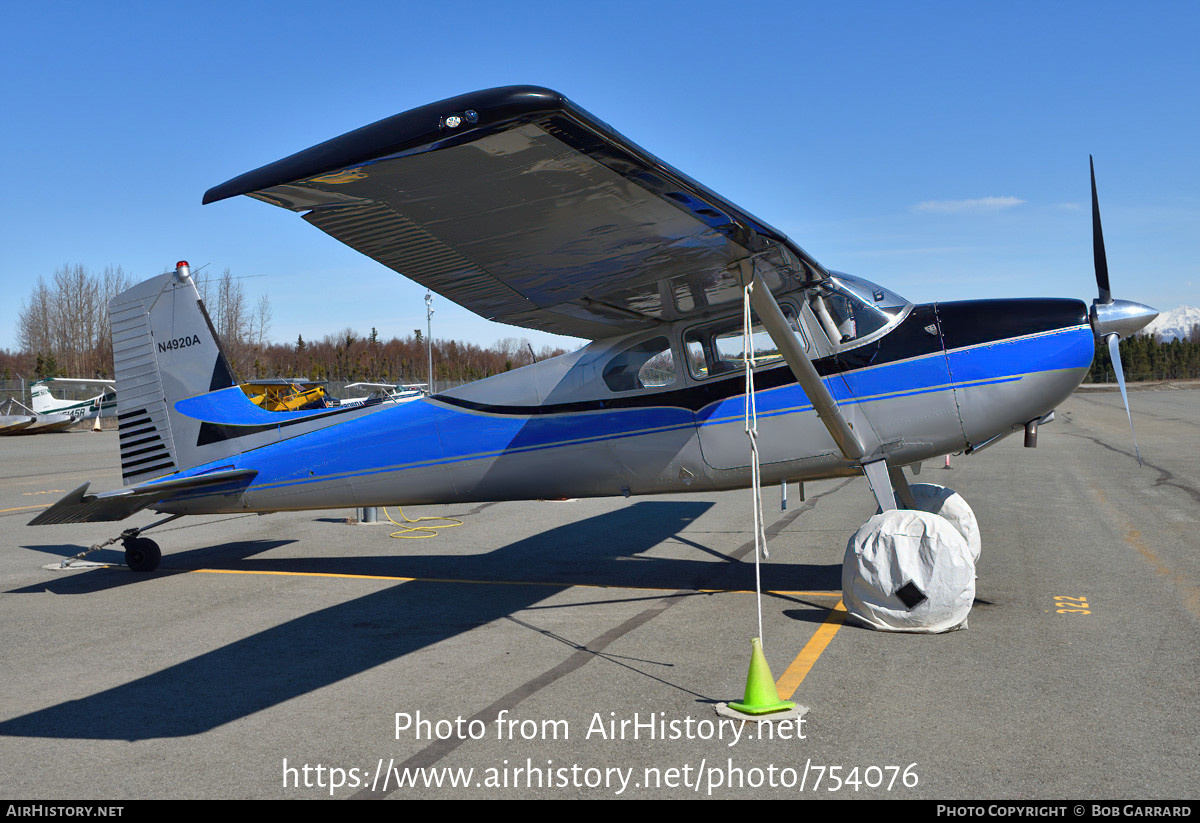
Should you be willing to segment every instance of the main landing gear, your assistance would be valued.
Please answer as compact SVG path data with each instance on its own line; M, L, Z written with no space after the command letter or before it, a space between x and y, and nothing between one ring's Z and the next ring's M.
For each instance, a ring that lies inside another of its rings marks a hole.
M125 556L125 563L130 570L136 572L152 572L159 566L162 554L158 544L153 540L140 536L142 532L177 519L183 515L177 514L143 527L128 529L117 536L100 543L93 545L83 552L62 561L59 568L66 568L74 561L81 559L90 553L120 541L123 545Z
M888 468L890 494L880 494L886 480L877 474L872 485L881 509L849 539L843 566L843 593L846 610L859 624L883 631L941 632L964 627L975 596L975 566L981 549L977 521L967 502L953 490L934 484L908 484L899 468Z

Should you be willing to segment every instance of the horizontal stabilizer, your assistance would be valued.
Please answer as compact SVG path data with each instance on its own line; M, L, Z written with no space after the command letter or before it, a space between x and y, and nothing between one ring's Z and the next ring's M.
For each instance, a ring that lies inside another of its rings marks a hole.
M146 483L99 494L87 494L90 483L83 484L33 519L29 525L42 525L85 522L105 522L121 520L137 512L171 500L203 494L233 494L241 492L258 473L254 469L229 469L196 476Z

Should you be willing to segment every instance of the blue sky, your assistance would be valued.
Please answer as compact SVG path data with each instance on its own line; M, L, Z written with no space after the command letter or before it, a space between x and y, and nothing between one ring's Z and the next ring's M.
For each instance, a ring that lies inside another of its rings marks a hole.
M16 348L15 317L33 283L62 265L121 266L139 280L161 272L179 259L244 276L250 297L267 292L274 308L273 340L315 339L348 327L389 337L424 327L424 290L319 232L288 212L245 198L200 207L203 192L226 179L385 116L469 90L524 83L553 87L661 158L788 234L826 266L862 275L917 301L1015 296L1094 296L1086 157L1095 155L1114 293L1164 309L1200 302L1200 104L1200 3L729 2L344 2L52 3L7 5L0 35L0 145L11 169L0 205L0 348ZM442 299L435 299L434 335L487 344L510 334L544 342L544 336L486 323Z

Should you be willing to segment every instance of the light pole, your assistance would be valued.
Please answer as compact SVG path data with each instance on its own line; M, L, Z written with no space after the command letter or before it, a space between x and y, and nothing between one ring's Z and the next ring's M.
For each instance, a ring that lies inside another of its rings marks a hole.
M427 309L427 340L428 362L428 392L431 396L434 392L432 360L432 340L431 321L434 312L432 308L432 296L431 292L427 291L425 298Z

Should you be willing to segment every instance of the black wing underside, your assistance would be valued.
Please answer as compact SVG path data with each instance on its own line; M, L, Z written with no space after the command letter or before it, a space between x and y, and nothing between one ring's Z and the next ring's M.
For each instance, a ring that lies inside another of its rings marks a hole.
M825 276L825 270L788 238L651 155L557 93L538 87L518 86L471 93L396 115L243 175L206 192L204 203L244 194L302 213L305 220L359 251L489 320L595 340L726 307L741 295L733 264L749 256L773 291L790 290Z

